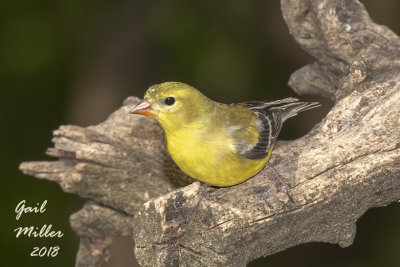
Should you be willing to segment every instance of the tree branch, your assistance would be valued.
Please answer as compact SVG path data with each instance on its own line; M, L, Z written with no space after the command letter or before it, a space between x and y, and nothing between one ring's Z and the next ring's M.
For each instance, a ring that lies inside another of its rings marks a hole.
M294 73L288 84L298 92L322 95L336 100L336 104L324 120L306 136L276 149L267 167L256 176L239 185L227 188L206 187L197 182L181 188L190 180L172 162L166 152L162 130L152 119L128 115L129 108L139 101L135 98L128 98L122 107L101 124L86 128L63 126L54 132L55 148L47 150L49 155L59 157L59 161L22 163L20 167L24 173L58 182L65 191L73 192L91 200L83 209L71 217L72 227L82 237L76 266L94 266L103 260L111 236L130 235L130 226L134 226L135 252L138 261L145 266L239 266L259 257L269 255L302 243L320 241L348 246L353 242L357 219L369 208L383 206L400 199L400 78L400 39L386 27L374 24L361 4L355 0L281 0L282 11L291 33L299 44L318 60Z
M80 237L80 246L76 261L76 266L99 266L106 258L107 250L114 236L131 235L133 216L145 201L164 194L189 183L192 179L183 174L175 165L166 152L164 137L161 127L152 119L128 114L129 108L140 102L138 98L130 97L124 102L124 106L109 116L106 121L98 125L85 128L74 126L62 126L53 132L53 137L54 148L49 148L45 154L59 158L59 161L37 162L26 162L21 164L20 168L24 173L59 183L64 191L78 194L90 201L81 210L71 216L71 226Z

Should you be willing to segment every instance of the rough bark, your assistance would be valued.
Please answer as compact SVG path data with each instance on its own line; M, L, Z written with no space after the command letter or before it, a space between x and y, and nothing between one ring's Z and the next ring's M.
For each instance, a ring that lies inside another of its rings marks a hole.
M189 180L172 163L165 150L162 130L153 120L128 114L128 109L137 102L137 98L128 98L123 107L114 113L103 124L86 128L63 126L54 132L55 148L47 150L49 155L59 157L59 161L22 163L20 168L26 173L58 182L65 191L73 192L91 200L82 210L71 217L71 225L82 238L76 266L93 266L102 261L111 236L128 235L133 225L136 258L144 266L241 266L254 259L272 254L302 243L318 241L350 245L354 239L357 219L369 208L383 206L400 199L400 39L386 27L373 24L362 4L355 0L281 0L283 15L294 38L308 52L316 58L315 62L300 69L291 76L289 84L296 92L322 95L335 100L336 104L323 121L306 136L277 148L266 168L256 176L237 186L226 188L210 188L196 182L181 188Z
M54 148L49 148L45 154L58 158L58 161L35 162L26 162L21 164L20 168L24 173L59 183L64 191L78 194L83 198L88 199L88 203L79 211L71 216L70 221L72 228L80 237L80 246L76 260L76 266L100 266L103 261L107 259L108 249L112 241L112 237L131 235L134 215L144 202L187 184L192 180L181 172L172 161L166 151L164 137L161 127L152 119L139 116L133 116L128 113L129 108L140 102L138 98L131 97L126 100L121 108L109 116L106 121L98 125L85 128L70 125L61 127L53 132L53 138Z

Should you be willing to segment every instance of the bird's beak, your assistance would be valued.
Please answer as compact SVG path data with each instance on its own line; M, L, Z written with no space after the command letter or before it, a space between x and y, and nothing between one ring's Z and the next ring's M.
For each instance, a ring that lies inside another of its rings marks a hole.
M150 103L148 101L144 100L141 102L132 109L131 109L129 113L134 114L138 114L148 116L154 116L155 114L155 113L152 109L152 107Z

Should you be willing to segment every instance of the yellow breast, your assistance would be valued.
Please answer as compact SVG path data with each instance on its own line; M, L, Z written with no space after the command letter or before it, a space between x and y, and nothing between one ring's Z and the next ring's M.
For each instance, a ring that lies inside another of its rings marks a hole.
M219 132L203 134L198 134L202 131L193 126L172 132L166 132L167 148L172 158L182 171L193 178L205 183L216 186L230 186L238 184L248 179L258 173L265 165L268 161L273 147L270 148L268 157L258 160L248 159L236 154L232 139L223 132Z

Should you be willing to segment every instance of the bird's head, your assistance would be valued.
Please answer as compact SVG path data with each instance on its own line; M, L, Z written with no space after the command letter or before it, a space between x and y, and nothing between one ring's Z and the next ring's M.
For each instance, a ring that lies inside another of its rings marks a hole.
M132 109L130 113L135 114L139 114L147 116L153 116L158 120L165 130L186 125L194 121L206 113L209 112L213 105L213 102L197 90L194 88L186 84L177 82L167 82L151 86L145 93L144 100Z

